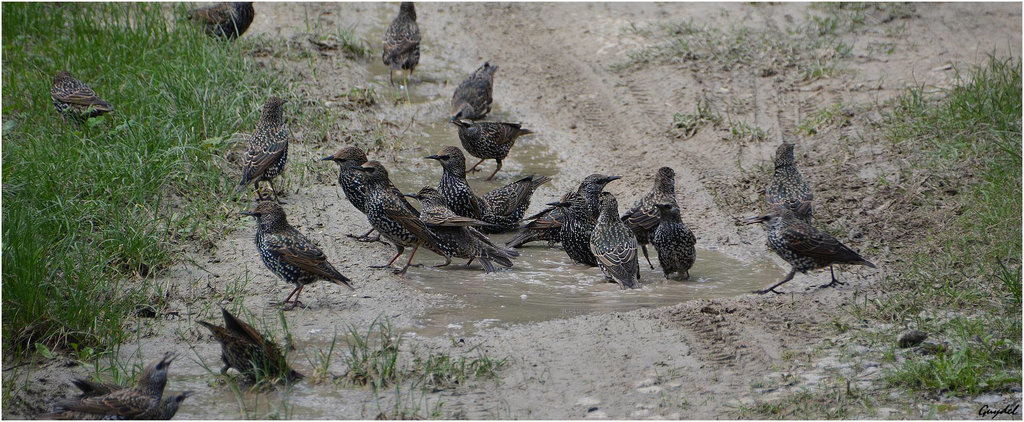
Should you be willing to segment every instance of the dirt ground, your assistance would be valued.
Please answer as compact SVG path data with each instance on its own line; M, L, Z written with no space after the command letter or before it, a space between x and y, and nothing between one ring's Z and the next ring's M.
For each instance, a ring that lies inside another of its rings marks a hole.
M363 328L384 314L400 329L422 328L424 315L462 307L474 299L438 292L391 273L367 268L391 258L391 247L353 242L344 234L365 232L369 225L336 187L336 165L316 161L348 142L372 148L371 158L383 161L407 193L436 182L441 170L422 158L444 144L459 145L453 128L445 124L451 92L463 77L485 61L500 65L494 84L494 118L520 121L538 134L520 141L494 184L471 180L478 189L507 183L523 173L540 172L555 179L536 193L530 212L538 210L594 172L624 176L608 188L626 208L648 191L657 167L674 167L683 218L700 237L699 244L744 263L775 262L765 287L789 269L767 250L761 227L736 225L733 217L757 215L774 150L783 139L796 143L798 166L815 190L816 223L877 264L879 269L837 268L837 276L851 283L832 289L815 289L829 277L820 271L798 276L778 295L699 299L623 312L588 312L540 322L503 324L462 334L406 336L410 354L436 352L510 358L498 380L482 380L423 396L386 395L383 404L366 388L304 383L289 390L245 394L245 402L261 411L244 413L235 395L200 363L219 369L219 348L195 320L217 320L217 308L238 301L277 328L277 310L268 304L291 291L261 264L252 243L254 221L239 219L216 244L184 247L184 260L157 279L166 292L163 318L135 322L138 340L120 348L124 360L148 360L170 349L185 355L172 366L171 389L200 391L182 406L178 418L272 417L355 419L375 418L396 399L439 407L440 418L619 419L703 419L749 417L756 405L794 397L849 393L851 388L871 395L877 405L845 416L865 418L976 418L977 399L923 398L886 387L877 348L858 344L831 327L836 320L858 323L841 309L850 302L887 294L875 285L885 278L925 217L907 213L898 189L922 189L899 170L907 165L892 155L874 126L885 103L913 85L936 91L953 85L957 70L984 63L988 54L1019 56L1021 49L1021 4L914 4L898 9L870 9L860 26L838 37L853 47L824 78L805 78L768 51L753 62L727 66L710 59L652 60L625 66L631 53L658 43L657 24L691 22L700 26L784 32L826 12L804 4L622 3L426 3L416 5L424 41L421 62L411 79L411 104L387 84L379 59L379 39L398 4L256 4L257 19L245 37L263 37L266 48L257 51L257 61L280 71L298 99L286 105L299 114L285 182L288 220L320 244L338 269L356 282L354 294L324 282L302 292L307 308L286 313L297 370L312 373L308 357L351 324ZM27 418L55 399L70 396L68 380L93 370L58 358L32 370L4 368L5 382L26 383L3 408L5 418ZM672 128L675 113L693 113L700 100L716 104L728 120L763 129L765 137L737 137L728 124L703 126L687 138ZM349 29L373 48L369 58L358 58L338 47L337 28ZM464 276L488 283L483 273L412 268L410 277ZM804 123L839 103L840 123L826 124L809 134ZM375 90L377 101L354 101L352 88ZM579 269L597 279L588 286L620 295L600 282L598 271ZM534 256L563 253L538 246L524 249ZM431 265L437 256L422 254L416 260ZM661 279L659 272L644 272L645 281ZM1020 400L1020 392L994 401ZM318 49L308 38L327 44ZM339 364L330 373L345 373Z

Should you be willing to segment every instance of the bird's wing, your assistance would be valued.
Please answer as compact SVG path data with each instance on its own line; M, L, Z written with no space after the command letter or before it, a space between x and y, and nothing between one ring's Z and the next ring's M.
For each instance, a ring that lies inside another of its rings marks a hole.
M77 401L70 401L61 403L59 407L68 410L94 414L106 414L115 415L126 418L137 417L154 405L153 401L148 397L136 393L131 389L119 391L108 395L93 397Z
M78 389L82 391L80 398L94 397L109 394L115 391L121 390L125 387L114 384L95 382L86 379L76 378L72 382Z
M659 224L660 216L656 207L644 204L643 201L620 218L630 229L641 227L647 230L651 230Z
M354 289L348 282L348 278L339 273L327 260L326 256L321 249L298 232L285 236L265 236L266 245L273 253L278 255L286 262L299 268L304 271L312 273L327 279L340 281L350 289ZM298 242L292 241L299 238Z
M493 226L492 224L476 219L457 215L449 209L440 207L425 208L419 217L429 226L454 227L487 226Z
M533 176L527 176L505 186L492 190L483 196L483 201L491 207L491 212L496 215L507 215L515 211L530 192L530 186L533 180ZM499 206L496 208L492 207Z
M384 47L384 58L385 64L388 64L419 46L421 41L420 33L417 26L414 22L407 24L400 22L396 19L391 25L386 33L383 41Z
M52 92L54 98L65 103L86 106L92 106L109 107L109 104L102 100L98 96L91 88L78 81L71 89L66 92Z
M218 4L212 6L194 9L189 12L190 19L196 20L204 23L213 25L229 21L232 17L234 12L234 8L232 4L226 2Z
M274 140L266 145L248 149L243 158L244 166L242 180L246 183L255 179L261 175L283 155L287 149L290 133L287 128L281 127L279 131L273 136Z
M437 238L428 228L426 224L415 214L411 213L396 201L384 201L383 210L386 216L400 225L419 239L433 243L439 243Z
M591 244L591 251L604 267L605 270L618 282L628 287L633 287L637 272L637 248L635 244L618 244L611 248L604 248L600 249L596 248Z
M517 123L481 122L481 137L488 139L496 144L502 146L514 143L521 125Z
M265 343L265 337L250 325L238 318L234 315L223 309L222 311L225 323L225 329L229 332L245 336L257 344L261 344Z
M788 247L799 255L825 261L846 262L862 260L860 256L833 237L806 224L801 224L796 227L791 227L783 231L782 236Z

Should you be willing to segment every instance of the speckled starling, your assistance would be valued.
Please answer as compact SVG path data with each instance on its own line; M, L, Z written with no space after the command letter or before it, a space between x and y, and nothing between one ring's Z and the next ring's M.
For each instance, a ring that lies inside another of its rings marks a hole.
M517 235L505 245L512 247L518 247L528 242L538 240L549 240L549 246L561 241L560 231L565 219L563 208L553 206L527 218L530 222L523 227ZM586 177L575 192L568 193L562 197L561 202L568 202L571 195L579 194L586 198L588 212L595 221L599 214L598 198L607 183L619 179L619 176L607 176L599 174L593 174Z
M51 97L56 110L65 120L70 119L80 123L90 118L114 111L113 106L100 98L90 87L71 76L69 72L62 70L55 74L51 91Z
M269 201L261 201L252 210L243 212L241 214L255 217L257 221L255 243L264 264L275 274L283 280L296 286L284 301L285 310L290 310L301 303L298 298L304 286L321 279L353 289L348 278L338 272L328 261L322 250L305 236L300 233L288 223L284 210L277 203Z
M167 352L163 357L150 363L143 371L133 387L120 389L104 394L77 399L67 400L57 404L53 413L42 415L43 419L153 419L163 415L164 409L160 406L166 384L169 365L176 355Z
M797 271L803 273L828 266L832 277L831 282L819 287L829 287L844 283L837 280L834 275L833 264L862 265L875 268L874 264L868 261L830 235L820 231L804 220L801 215L809 215L808 204L797 205L798 210L794 211L787 206L773 205L770 213L744 220L746 224L760 223L764 225L768 239L768 246L793 267L783 280L764 290L755 293L763 294L768 292L779 293L775 288L791 280Z
M451 120L465 119L474 120L483 118L490 112L492 100L492 91L493 77L498 67L486 62L466 79L461 82L455 91L451 103Z
M813 194L809 186L795 166L794 159L794 144L784 142L778 147L774 160L774 173L764 195L769 208L775 205L784 205L795 211L799 209L806 213L798 215L810 224L813 210L811 205L813 201ZM802 203L805 207L799 207Z
M529 205L532 195L536 188L551 180L545 176L527 176L505 186L492 190L482 197L477 197L472 191L465 178L466 171L465 158L461 150L453 146L446 146L437 154L425 157L437 160L442 164L443 173L437 189L444 198L449 209L459 215L479 219L495 226L480 227L484 232L493 233L515 230Z
M621 217L623 221L634 233L645 257L645 258L653 270L654 267L650 260L646 246L649 242L649 236L659 224L659 214L655 204L660 203L677 204L675 193L675 171L669 167L661 167L656 174L652 190L643 197L625 214Z
M666 278L675 272L682 274L684 279L690 279L689 271L695 260L695 246L696 238L692 232L681 220L679 206L673 203L658 203L654 205L660 216L659 224L650 236L650 241L657 251L659 263Z
M348 200L356 209L365 214L366 187L362 180L364 176L363 172L354 169L367 161L367 156L361 149L355 146L346 146L334 154L320 159L324 161L335 161L339 166L338 183ZM379 240L379 236L368 237L374 230L372 229L366 233L359 236L348 234L347 236L354 238L358 241L371 242Z
M599 200L600 213L592 234L590 244L591 249L606 277L616 282L623 288L640 288L639 280L640 276L637 251L637 244L634 234L621 220L618 213L617 201L610 192L601 192Z
M421 36L416 20L415 8L412 2L402 2L398 16L390 24L384 34L382 59L384 64L389 67L389 80L393 86L393 75L396 70L408 70L408 75L405 76L406 82L418 63L420 56L420 46Z
M450 255L440 247L441 240L435 235L419 217L419 213L415 211L400 192L392 185L385 167L377 161L369 161L357 169L364 172L367 185L366 215L373 227L396 246L397 253L387 264L378 268L389 268L404 251L404 247L414 247L406 264L401 269L395 270L395 274L405 274L418 248L423 246L446 258L446 262L442 266L450 263Z
M225 374L230 368L234 368L251 380L264 379L279 379L291 382L301 379L303 375L290 368L279 348L273 341L267 339L250 325L233 315L225 309L221 308L225 325L221 327L204 321L197 322L209 330L216 341L221 345L222 351L221 358L224 363L220 373Z
M192 395L192 390L176 393L163 395L157 408L146 414L142 415L139 419L163 420L171 420L185 399ZM132 387L113 384L95 382L80 378L76 378L71 382L83 392L77 398L78 400L105 395ZM66 411L55 414L46 415L56 419L66 420L75 419L79 420L86 419L97 420L102 419L107 415L94 414L71 411Z
M505 267L511 267L513 258L519 255L516 251L495 245L492 241L473 227L476 226L488 226L489 223L467 217L459 216L446 207L444 199L436 189L425 187L416 194L409 196L419 200L423 207L421 214L421 218L436 235L441 240L440 247L453 257L469 259L468 266L474 259L479 258L486 273L494 271L493 261Z
M235 39L245 32L253 21L254 15L253 2L234 2L232 3L220 3L210 6L194 9L188 12L188 18L201 25L207 34L214 37L228 39Z
M597 219L589 214L586 197L577 193L572 193L563 201L547 204L562 209L563 217L562 225L559 232L560 240L567 255L575 262L590 266L598 266L597 260L590 248L591 239Z
M471 155L481 160L467 171L471 173L477 171L477 167L487 159L496 159L497 166L495 170L486 180L491 180L502 167L502 162L507 155L519 136L534 133L527 129L523 129L519 123L488 122L471 122L455 119L451 122L457 125L460 140L464 149Z
M259 181L267 181L276 200L277 194L273 187L272 179L282 173L287 159L289 142L292 138L292 134L284 124L282 106L287 101L277 97L270 97L263 106L259 122L248 143L243 159L242 179L239 184L239 188L243 188L254 181L259 200L263 199L259 189Z

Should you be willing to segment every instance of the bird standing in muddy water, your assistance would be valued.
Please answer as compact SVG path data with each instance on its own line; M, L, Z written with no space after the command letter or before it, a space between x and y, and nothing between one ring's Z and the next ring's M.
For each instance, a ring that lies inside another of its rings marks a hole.
M507 156L510 150L519 136L534 133L527 129L523 129L519 123L488 122L468 122L458 119L453 119L452 123L457 125L459 137L463 148L471 155L481 160L467 171L471 173L477 171L477 167L487 159L495 159L497 165L495 170L486 180L490 181L502 167L502 162Z
M225 39L232 40L240 36L248 29L254 18L253 2L229 2L227 3L219 3L211 6L193 9L188 12L188 18L201 25L206 33L210 36Z
M396 255L385 265L371 268L388 268L403 254L405 247L414 247L407 262L401 269L395 270L395 274L403 274L407 271L418 248L423 246L444 257L446 261L442 266L450 264L450 255L439 246L442 242L419 217L419 213L407 202L401 192L391 183L386 168L378 161L369 161L357 169L365 174L365 181L367 188L366 215L372 226L384 237L391 241L397 249Z
M550 248L555 242L561 242L561 231L565 221L565 207L551 206L527 218L530 222L523 226L517 235L506 243L507 246L517 248L531 241L548 240ZM565 194L559 202L569 202L572 195L580 195L586 199L586 206L587 212L595 221L599 214L599 195L607 184L620 178L620 176L607 176L600 174L591 174L584 179L575 191ZM584 236L589 243L590 232L586 232Z
M292 138L292 134L284 124L282 107L287 101L277 97L270 97L262 107L261 115L256 128L248 142L243 159L242 179L238 185L239 189L244 188L250 183L255 183L255 188L259 199L264 200L259 187L259 181L267 181L276 200L280 203L271 180L283 172L287 159L289 142Z
M677 204L674 184L675 172L671 167L661 167L656 174L652 190L643 197L625 214L621 218L626 225L633 231L645 257L651 268L655 268L650 260L646 246L649 242L649 237L659 224L659 212L656 205L660 203Z
M768 214L750 218L741 222L748 224L761 223L765 227L769 247L793 267L782 280L768 288L754 293L762 294L770 292L779 293L775 288L791 280L797 271L803 273L828 266L831 274L831 282L818 287L830 287L845 283L835 279L833 264L863 265L875 269L874 265L827 233L821 232L805 220L803 216L810 215L809 204L797 204L795 211L788 206L776 204Z
M389 82L394 85L393 78L394 72L398 70L408 71L404 76L404 85L408 85L408 79L418 64L420 57L420 47L421 35L416 20L415 8L412 2L402 2L400 7L399 15L389 25L384 34L382 59L384 64L389 67Z
M213 337L221 346L222 351L221 358L224 364L220 374L226 374L230 368L234 368L253 381L260 379L280 379L291 382L301 379L303 375L290 368L279 348L273 341L267 339L250 325L238 318L222 307L222 314L225 325L221 327L204 321L197 322L208 329Z
M350 203L361 213L365 214L365 203L368 190L363 181L363 172L355 169L367 161L367 156L361 149L355 146L347 146L342 148L334 154L320 159L324 161L335 161L339 166L338 183ZM375 230L371 228L367 233L358 236L351 234L346 235L362 242L371 242L379 240L380 236L368 237Z
M681 220L679 206L673 203L656 203L655 205L660 217L659 223L656 228L651 234L650 241L657 251L659 263L663 270L665 278L669 278L672 273L677 272L683 275L684 279L690 279L689 271L695 260L695 246L696 238L690 229Z
M808 184L795 166L794 151L794 144L784 142L777 148L774 160L774 173L765 192L765 200L769 207L780 205L788 207L793 211L802 210L803 214L798 215L808 223L812 222L812 211L813 194ZM805 204L805 208L800 207Z
M321 279L353 289L348 278L338 272L329 262L321 249L289 224L284 211L279 204L271 201L260 201L253 210L241 212L241 214L255 217L257 222L255 243L265 266L283 280L296 286L295 288L281 304L285 306L284 310L290 310L301 304L299 297L304 286Z
M592 252L597 259L599 265L606 277L617 283L623 288L639 288L640 273L639 269L636 238L632 232L621 220L618 213L617 201L610 192L601 192L599 200L599 216L591 237L590 246Z
M66 120L70 119L78 124L91 118L114 111L113 106L103 100L88 86L75 78L67 71L61 70L55 74L51 88L51 98L57 112Z
M163 395L167 380L169 365L176 356L172 353L165 353L163 357L150 363L143 371L133 387L118 389L99 395L91 395L83 389L83 398L68 400L58 403L52 413L41 415L40 419L155 419L164 415L165 408L161 407Z
M512 266L512 259L520 255L516 251L495 245L492 241L474 227L487 226L491 224L472 218L459 216L446 207L444 199L435 188L424 187L416 194L405 195L420 200L422 207L421 218L441 241L439 245L448 254L454 257L469 259L467 266L475 259L479 257L485 272L494 272L494 267L491 260L507 268Z
M172 419L179 409L182 402L194 393L191 390L177 393L163 395L157 408L138 419L167 420ZM77 378L71 381L82 393L76 398L80 400L88 398L107 395L117 391L131 388L131 386L122 386L114 384L94 382L86 379ZM52 415L54 419L101 419L101 415L83 413L72 411L65 411L60 414Z
M594 267L599 265L590 247L590 242L597 219L591 216L587 208L587 201L585 197L577 193L572 193L561 201L547 204L559 208L562 214L562 224L559 231L560 240L567 255L575 262Z
M493 77L498 67L486 62L466 79L461 82L454 92L451 104L451 121L462 119L477 120L486 116L491 111Z

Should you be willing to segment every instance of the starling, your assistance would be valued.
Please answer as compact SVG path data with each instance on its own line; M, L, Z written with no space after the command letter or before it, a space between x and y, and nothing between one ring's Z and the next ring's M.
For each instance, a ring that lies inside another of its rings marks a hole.
M289 367L279 348L272 340L268 340L251 326L233 315L225 309L221 308L225 326L221 327L204 321L198 321L199 324L209 329L215 340L221 344L222 351L221 358L224 363L220 373L224 374L233 367L251 380L266 378L277 378L289 381L295 381L305 377Z
M669 278L670 274L677 272L683 275L685 280L691 278L688 271L692 266L695 260L695 246L696 238L690 229L681 221L679 205L671 203L656 203L656 208L660 215L660 221L650 237L650 241L657 251L659 263L663 270L665 277Z
M614 196L608 192L601 192L599 200L600 213L590 239L590 248L606 277L616 282L623 288L640 288L639 281L640 276L637 252L637 244L636 239L632 232L621 220L618 213L617 202Z
M482 197L475 196L466 180L465 157L459 148L452 146L446 146L439 153L425 158L438 160L442 165L443 173L437 189L444 198L449 209L458 215L482 220L493 225L481 227L483 231L491 233L502 232L515 229L525 213L535 188L551 180L545 176L527 176L505 186L492 190Z
M528 242L538 240L549 240L549 246L561 241L560 231L565 219L564 207L551 206L540 212L527 218L530 222L524 226L518 234L505 245L512 247L518 247ZM598 216L598 197L608 182L619 179L619 176L606 176L599 174L593 174L586 177L575 192L570 192L563 196L561 202L568 202L571 195L579 194L586 198L588 214L595 220ZM589 233L587 238L589 243Z
M652 270L653 268L646 246L649 242L649 236L659 224L659 213L655 205L659 203L677 204L675 193L675 171L669 167L661 167L656 174L652 190L639 200L634 207L621 217L623 221L634 233L645 257Z
M527 129L523 129L519 123L486 122L470 122L457 119L451 121L458 126L459 137L463 148L471 155L481 160L467 171L471 173L477 171L477 167L487 159L496 159L497 166L495 170L486 180L491 180L502 167L502 161L507 155L519 136L534 133Z
M566 253L574 262L583 264L593 267L598 265L597 260L590 248L591 235L598 220L591 216L588 210L586 198L582 195L573 192L563 201L547 204L561 208L564 215L562 225L559 231L560 240Z
M408 74L405 76L406 82L417 65L420 57L420 46L421 36L416 20L415 8L412 2L402 2L398 16L391 23L384 34L382 59L384 64L389 67L389 80L393 86L393 75L396 70L408 70Z
M69 72L62 70L55 74L51 91L51 98L56 109L66 121L69 117L76 122L82 122L90 118L114 111L113 106L98 97L96 93L88 86L71 76Z
M469 259L468 266L476 257L480 259L485 272L494 272L494 267L491 260L507 268L512 266L511 259L520 255L516 251L497 246L472 226L487 226L491 224L482 221L457 215L446 207L444 199L436 189L425 187L416 194L412 195L407 195L420 201L423 207L421 218L431 230L441 240L440 247L448 254L454 257Z
M272 179L282 173L287 160L288 148L292 135L288 128L284 125L282 105L287 101L277 97L272 97L267 100L262 109L260 119L254 132L249 140L243 160L242 180L238 185L241 189L254 181L259 200L264 200L258 186L260 181L267 181L276 200L277 196L272 184Z
M219 3L211 6L194 9L188 12L188 18L200 24L208 35L219 38L231 40L240 36L248 29L254 18L253 2L234 2L232 3Z
M176 355L167 352L163 357L150 363L143 371L134 387L117 389L104 394L85 396L88 392L83 389L83 397L58 403L53 413L42 415L43 419L153 419L163 415L166 408L161 408L161 402L166 384L169 365ZM99 384L104 388L110 385ZM168 405L176 408L175 404Z
M146 414L142 415L139 419L162 420L171 420L185 399L192 395L192 390L168 395L163 395L157 408ZM77 398L78 400L105 395L131 387L122 386L113 384L95 382L84 379L78 378L71 381L82 392ZM75 411L66 411L45 416L55 419L89 419L96 420L103 419L105 415L84 413Z
M486 62L466 79L461 82L455 91L451 103L451 121L462 119L477 120L482 118L489 112L492 101L492 91L493 77L498 67Z
M797 271L803 273L828 266L832 277L831 282L818 287L829 287L844 283L837 280L834 275L833 264L864 265L875 269L874 264L866 260L833 237L816 229L802 217L810 214L809 210L810 204L799 204L796 212L788 206L774 205L770 213L744 220L746 224L761 223L765 226L769 247L793 267L783 280L764 290L755 292L761 294L769 292L778 293L775 288L791 280Z
M356 209L365 214L366 186L362 183L363 173L355 169L367 161L367 156L361 149L355 146L346 146L331 156L323 157L321 161L335 161L339 166L338 183L348 200ZM363 242L371 242L379 240L379 235L372 238L368 236L375 230L371 228L367 233L357 236L351 234L347 235Z
M765 193L765 199L769 207L776 205L784 205L795 211L799 209L804 210L805 214L799 214L806 222L811 223L813 194L809 186L795 166L794 161L794 144L785 142L778 147L774 160L775 170ZM800 204L806 204L806 208L801 208Z
M426 225L400 192L390 182L387 170L378 161L369 161L357 169L365 173L364 180L367 187L366 215L370 223L381 235L390 240L396 247L398 253L385 265L376 268L390 267L404 251L405 246L414 248L406 264L400 270L395 270L395 274L405 274L418 248L423 246L446 258L446 262L440 266L450 264L450 255L439 246L442 242Z
M320 279L326 280L353 290L349 279L338 272L328 261L322 250L288 223L284 211L279 204L269 201L258 202L254 210L242 212L241 214L255 217L257 221L255 243L264 264L282 280L297 285L284 301L285 310L290 310L300 304L299 297L304 286ZM289 301L294 295L294 300Z

